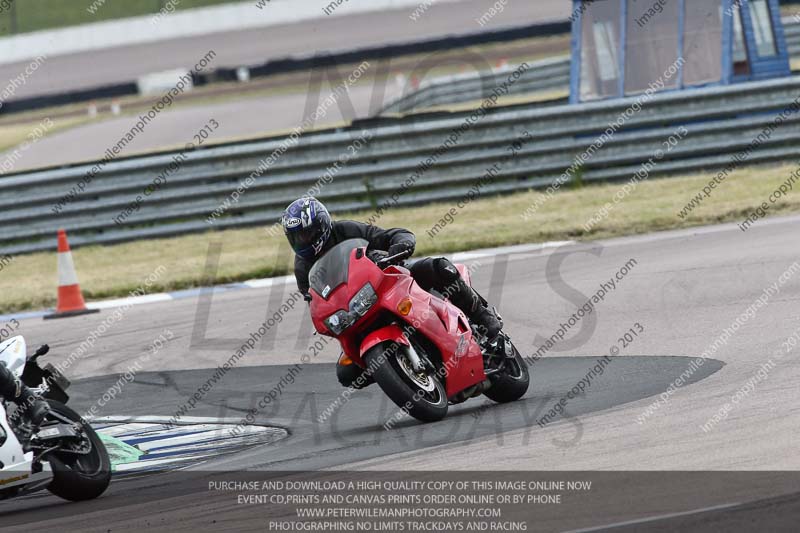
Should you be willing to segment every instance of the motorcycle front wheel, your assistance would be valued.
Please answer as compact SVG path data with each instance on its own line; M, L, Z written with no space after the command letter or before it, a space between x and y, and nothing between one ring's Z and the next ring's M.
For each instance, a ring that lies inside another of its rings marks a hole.
M374 346L365 355L364 360L373 377L380 387L398 407L417 420L424 422L431 422L443 419L448 412L448 401L444 387L439 378L434 375L414 371L405 348L394 343L385 343Z
M48 400L52 412L77 424L88 438L90 449L86 454L79 454L56 450L46 454L45 458L53 468L53 479L47 488L52 493L64 499L72 501L82 501L97 498L104 492L110 483L111 475L111 464L106 448L94 430L89 424L82 421L80 415L64 404L53 400ZM50 414L44 424L50 421L64 422Z

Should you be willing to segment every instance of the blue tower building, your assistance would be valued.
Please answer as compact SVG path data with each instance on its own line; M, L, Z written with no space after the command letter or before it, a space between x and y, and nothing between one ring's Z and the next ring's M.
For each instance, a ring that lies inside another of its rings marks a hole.
M778 0L573 0L572 25L572 61L570 101L574 103L637 95L653 87L659 90L679 90L695 87L730 84L791 75L790 63L781 20Z

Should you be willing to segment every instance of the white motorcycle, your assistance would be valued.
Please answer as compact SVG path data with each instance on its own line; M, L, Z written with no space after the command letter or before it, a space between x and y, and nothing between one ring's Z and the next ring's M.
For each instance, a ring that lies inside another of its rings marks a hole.
M41 368L36 360L50 350L45 344L28 358L23 336L17 336L0 343L0 361L38 395L46 400L50 407L50 412L38 428L32 428L15 404L3 400L0 404L0 499L6 499L45 489L62 498L73 501L93 499L101 495L110 484L111 466L107 450L93 428L74 411L65 405L68 400L65 390L70 383L51 363Z

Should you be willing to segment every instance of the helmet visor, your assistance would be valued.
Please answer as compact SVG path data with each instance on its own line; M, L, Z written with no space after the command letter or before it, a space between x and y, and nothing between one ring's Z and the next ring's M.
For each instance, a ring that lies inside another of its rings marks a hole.
M323 230L320 226L315 228L306 228L296 231L287 232L288 241L295 252L300 252L315 244L323 235Z

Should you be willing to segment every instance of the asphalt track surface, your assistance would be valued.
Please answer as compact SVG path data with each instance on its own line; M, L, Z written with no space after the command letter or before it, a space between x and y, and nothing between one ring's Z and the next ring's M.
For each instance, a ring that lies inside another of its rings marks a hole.
M331 87L343 82L355 66L342 66L327 70L328 79L319 85L319 71L298 72L291 75L255 81L248 85L235 86L224 84L200 91L184 93L176 105L165 109L156 119L158 127L147 127L122 149L120 154L125 156L172 147L181 147L213 117L220 125L211 138L212 142L277 134L291 130L312 114L331 93ZM545 57L564 54L569 46L566 39L557 38L541 41L526 41L513 45L476 50L472 48L372 61L361 80L350 88L312 127L316 128L349 122L355 119L375 116L387 105L403 95L415 92L414 80L434 78L439 74L429 68L461 68L468 72L485 71L510 58ZM11 171L100 159L106 150L126 134L137 121L137 114L123 105L120 116L103 115L93 121L50 134L16 154ZM51 118L55 126L86 112L78 109ZM10 116L4 123L17 120L30 125L30 118ZM154 97L149 104L136 104L136 110L146 110L159 99Z
M49 57L26 83L17 89L14 96L18 98L127 82L146 74L178 68L190 68L210 49L217 53L213 67L233 67L262 64L270 60L329 53L376 46L425 40L450 35L459 35L568 18L571 4L563 0L537 0L533 2L508 2L504 9L482 27L476 21L494 4L496 0L462 0L456 3L433 4L416 22L409 17L414 8L407 8L343 16L328 17L320 13L320 18L295 23L241 31L233 31L88 52ZM0 65L0 79L12 79L24 71L29 61ZM253 1L253 16L269 17L269 9L258 10Z
M723 527L736 512L749 521L764 518L778 510L796 513L798 456L795 436L800 420L797 353L781 345L800 328L797 303L800 292L800 272L788 276L768 302L738 326L733 336L659 406L651 408L675 379L798 259L798 216L762 220L744 234L734 224L668 232L479 259L474 285L502 310L507 329L524 355L533 352L537 335L550 336L578 305L633 257L637 263L596 308L594 327L587 321L532 367L533 383L525 399L514 404L481 409L485 401L479 398L453 408L447 420L422 426L408 420L387 432L382 426L396 411L374 386L360 392L327 423L313 420L341 391L330 368L339 351L329 344L303 371L258 421L288 428L291 436L277 445L257 448L201 466L206 469L308 470L317 469L404 471L411 476L437 470L565 471L728 470L756 472L746 483L719 483L719 487L664 475L645 485L631 473L631 483L619 483L572 514L553 508L536 518L543 530L575 529L660 517L646 526L667 530L666 524ZM196 298L135 306L99 339L91 356L76 362L66 373L78 383L72 388L75 405L84 407L135 360L164 329L172 330L176 337L143 367L135 382L103 414L172 416L180 402L228 358L272 309L289 295L288 287L224 292L214 295L204 333L202 307ZM304 310L297 308L189 414L235 418L278 383L287 366L296 363L311 341ZM170 490L168 482L125 481L114 484L107 496L96 502L67 507L48 495L0 504L4 523L78 526L77 513L115 531L142 524L133 495L155 483L154 494ZM108 311L62 321L22 320L21 330L31 345L50 341L55 362L81 343ZM535 422L547 406L572 386L638 321L646 330L614 359L581 398L568 405L568 418L539 427ZM165 525L182 516L187 529L210 523L197 511L206 503L173 496L147 516ZM700 428L749 381L754 386L707 433ZM775 363L763 380L751 381L767 361ZM242 511L222 505L233 524ZM769 472L783 470L796 472L784 480Z
M305 118L312 115L331 93L331 86L324 85L316 97L307 93L310 82L307 78L305 85L300 85L291 91L264 96L252 96L234 100L185 105L176 105L159 114L156 119L120 151L120 156L130 156L138 153L182 148L187 142L193 142L193 136L213 119L220 125L209 137L209 142L219 142L236 138L262 136L279 132L287 132L303 123ZM115 117L105 118L72 128L50 134L19 152L19 158L14 158L13 170L18 171L61 164L100 160L107 149L117 144L137 122L137 115L121 115ZM380 110L383 105L403 93L404 85L391 79L389 83L366 81L354 85L338 100L339 104L328 108L324 115L313 127L319 127L345 123L357 118L367 117ZM380 105L371 104L376 93ZM52 121L57 126L65 118L57 118ZM341 74L345 77L351 73L341 70ZM10 149L5 154L11 154L15 149Z

